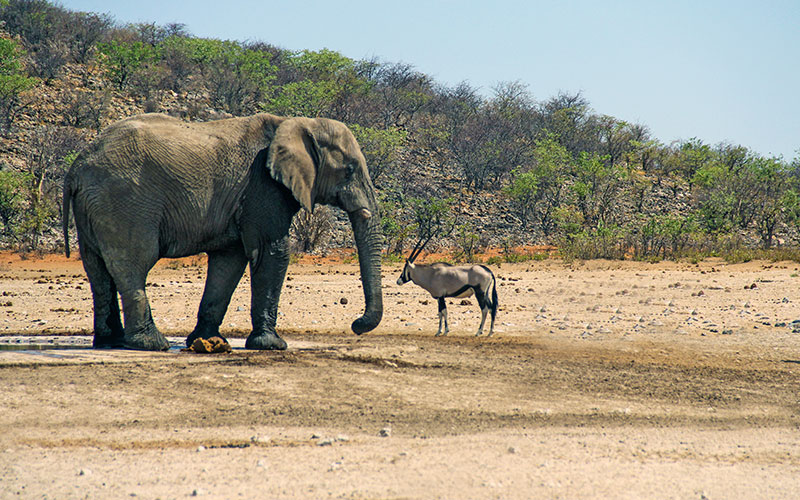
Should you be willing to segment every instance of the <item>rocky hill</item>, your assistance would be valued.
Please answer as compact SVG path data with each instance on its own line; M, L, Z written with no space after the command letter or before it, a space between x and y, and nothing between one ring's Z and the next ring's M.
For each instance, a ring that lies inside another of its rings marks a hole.
M72 143L80 147L92 141L102 128L118 120L146 112L158 112L189 120L211 120L233 116L212 106L204 94L164 92L145 100L115 89L104 78L98 66L67 64L59 78L39 83L23 96L24 105L15 119L10 132L0 136L0 170L26 172L31 170L30 163L35 161L37 143L64 134L75 136ZM453 199L452 209L459 223L469 222L476 233L480 235L482 245L501 245L506 240L518 243L531 242L535 239L523 230L518 219L511 212L508 199L497 191L479 191L465 189L455 166L442 154L415 144L412 139L403 147L393 168L376 187L388 198L401 191L422 197L433 196ZM331 212L331 231L313 251L323 251L332 247L353 246L352 236L346 214L334 208ZM58 213L43 230L42 250L59 252L62 247ZM63 165L52 165L49 182L53 189L57 188L64 170ZM19 241L7 236L1 243L13 248ZM452 245L454 241L445 239L432 245Z
M433 241L469 255L479 247L557 244L562 255L572 258L677 258L691 254L699 256L782 246L796 247L800 212L800 159L765 158L738 144L709 145L696 138L664 145L646 127L594 112L582 94L562 94L537 102L525 85L515 82L499 84L487 98L466 83L448 88L406 64L350 59L328 49L289 51L264 43L246 43L195 38L178 25L141 24L121 26L98 14L71 12L45 0L9 0L0 12L0 94L0 246L24 251L60 248L60 181L77 152L111 122L140 113L161 112L187 120L211 120L266 111L285 116L324 116L348 123L361 144L382 202L387 249L400 253L418 237L413 230L431 207L447 212L449 234ZM323 251L327 248L353 245L344 213L323 209L297 217L293 230L297 251Z

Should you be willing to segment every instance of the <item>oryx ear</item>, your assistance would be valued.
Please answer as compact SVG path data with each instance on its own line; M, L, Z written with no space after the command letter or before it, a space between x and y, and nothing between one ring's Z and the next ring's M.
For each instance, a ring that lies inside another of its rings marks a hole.
M288 188L303 208L312 213L315 199L315 183L322 159L322 152L318 143L312 132L313 120L305 118L292 118L283 122L276 131L275 136L269 148L266 166L273 178Z

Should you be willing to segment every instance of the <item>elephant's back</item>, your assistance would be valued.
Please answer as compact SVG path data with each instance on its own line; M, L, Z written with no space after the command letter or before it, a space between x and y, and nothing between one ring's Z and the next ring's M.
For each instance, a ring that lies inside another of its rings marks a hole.
M76 210L87 213L106 212L131 224L146 223L159 233L162 244L169 246L173 240L188 243L205 240L212 234L219 234L229 222L248 177L250 166L261 145L254 141L240 139L245 120L225 120L225 124L215 123L189 123L160 114L148 114L122 120L106 128L90 148L79 157L68 175L75 194Z
M196 181L210 178L231 178L243 174L249 167L255 155L270 143L273 127L265 127L263 122L269 118L278 119L269 115L260 115L207 122L187 122L162 114L144 114L118 121L105 129L96 141L89 161L97 167L115 171L117 175L129 174L152 179L163 175L177 177L183 185L193 185Z
M155 114L148 114L122 120L105 129L96 142L93 152L93 162L98 166L113 170L119 168L121 175L126 170L155 166L166 172L173 171L180 174L183 169L191 171L191 165L198 166L213 160L225 139L211 134L200 128L165 115Z

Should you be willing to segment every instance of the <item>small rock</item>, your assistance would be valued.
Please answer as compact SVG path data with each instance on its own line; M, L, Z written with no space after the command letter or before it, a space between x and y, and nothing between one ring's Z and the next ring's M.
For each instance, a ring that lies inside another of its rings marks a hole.
M197 452L201 452L206 450L206 447L201 445L199 446L198 446L196 450Z
M260 468L265 468L267 467L267 463L265 460L261 459L260 458L257 462L256 466Z
M507 451L508 451L509 454L515 454L519 451L513 446L510 446Z
M78 476L90 476L92 475L92 471L89 469L81 469L79 472Z
M386 428L382 428L379 432L379 436L382 437L390 437L391 435L391 428L389 427L384 427Z
M242 306L238 306L236 310L237 312L241 312L245 311L245 308Z
M460 305L469 305L472 303L467 299L463 299L460 301Z
M341 305L345 305L348 304L348 299L345 297L341 297L339 301L339 302Z
M338 442L347 442L349 441L349 437L345 435L339 435L334 439Z
M206 491L200 488L193 490L191 496L195 497L200 496L202 496L206 494Z
M317 446L329 446L333 445L334 441L332 438L324 438L326 439L321 439L317 442Z

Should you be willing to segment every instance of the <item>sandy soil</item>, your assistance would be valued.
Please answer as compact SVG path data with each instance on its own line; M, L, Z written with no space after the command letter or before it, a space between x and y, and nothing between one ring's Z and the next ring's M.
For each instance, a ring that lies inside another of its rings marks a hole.
M377 330L358 338L347 330L364 306L356 265L319 259L292 265L282 299L279 326L290 346L287 352L253 352L237 348L230 354L149 353L83 349L0 352L0 498L449 498L800 498L800 333L792 322L800 318L800 271L796 263L668 263L592 262L569 265L553 260L495 267L501 306L494 338L474 338L480 316L474 301L449 300L451 336L436 338L436 302L415 285L396 286L400 266L384 266L385 320ZM88 335L91 327L91 296L80 262L59 257L27 261L0 254L0 344L13 344L19 335ZM168 336L183 337L191 330L205 276L201 259L162 262L150 275L148 290L157 324ZM236 348L249 325L249 283L245 277L235 295L223 327Z

